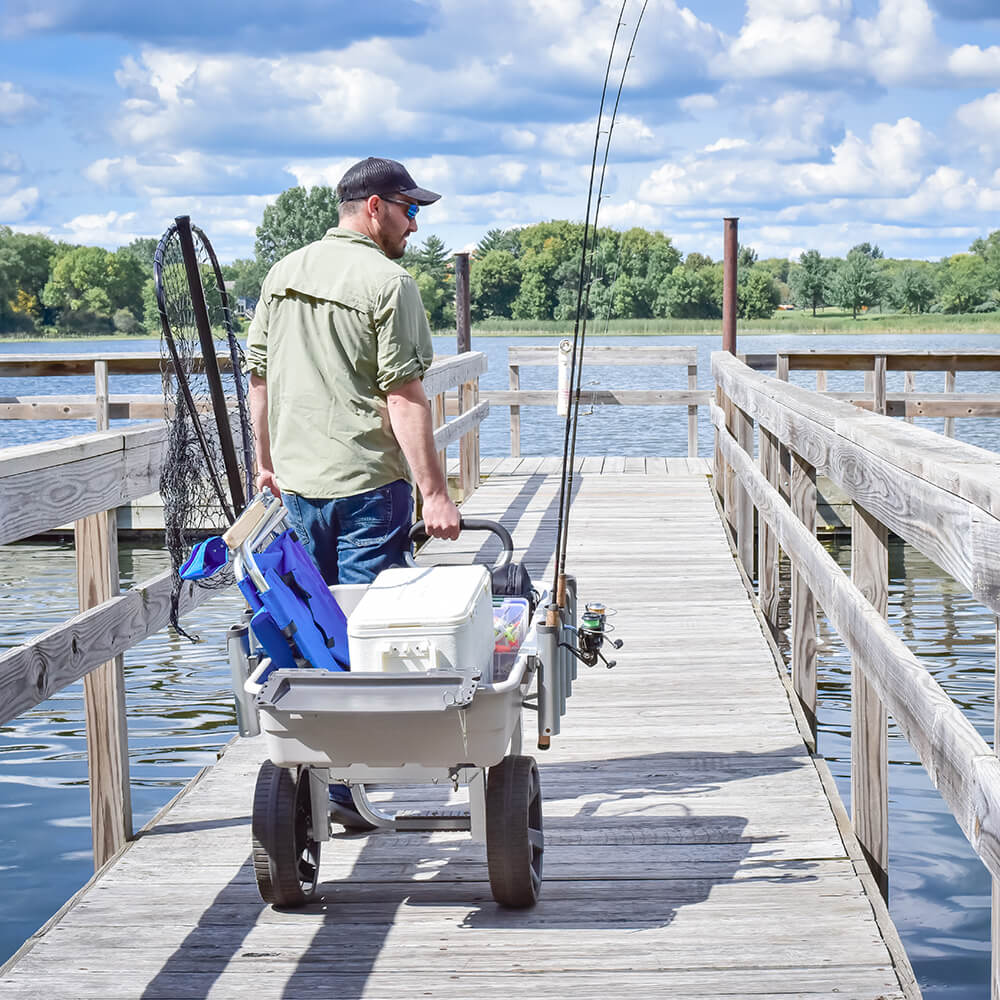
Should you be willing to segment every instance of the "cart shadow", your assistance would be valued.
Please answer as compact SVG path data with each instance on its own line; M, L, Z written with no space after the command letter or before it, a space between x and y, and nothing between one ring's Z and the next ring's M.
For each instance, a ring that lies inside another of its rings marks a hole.
M606 946L613 947L613 933L669 927L682 908L701 904L720 888L814 880L817 861L789 857L784 835L748 835L749 818L725 809L711 810L713 795L730 782L777 774L803 766L803 754L791 747L771 754L663 753L613 759L541 764L546 840L544 879L539 903L526 911L503 909L492 900L483 846L460 834L340 834L323 846L323 866L344 870L321 884L313 902L298 910L268 908L258 897L250 858L200 915L199 922L149 983L142 997L162 997L196 966L202 996L233 963L279 960L290 964L282 995L295 998L315 989L321 976L336 980L336 997L361 996L370 977L386 963L383 954L391 935L397 945L414 926L422 941L430 928L442 948L460 950L463 933L506 928L538 932L600 930ZM302 939L300 952L248 949L247 937L261 923L291 928Z

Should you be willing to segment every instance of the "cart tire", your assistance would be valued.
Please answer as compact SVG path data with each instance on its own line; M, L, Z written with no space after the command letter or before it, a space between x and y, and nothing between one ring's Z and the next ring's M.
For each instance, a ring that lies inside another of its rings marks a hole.
M520 908L533 906L537 901L541 886L544 843L541 790L537 765L531 756L509 755L489 770L486 794L486 839L488 871L492 893L496 902L505 907Z
M259 892L264 901L273 905L294 907L303 905L314 895L318 881L321 844L312 837L310 784L308 769L300 767L298 774L265 760L259 771L254 796L252 823L252 857Z

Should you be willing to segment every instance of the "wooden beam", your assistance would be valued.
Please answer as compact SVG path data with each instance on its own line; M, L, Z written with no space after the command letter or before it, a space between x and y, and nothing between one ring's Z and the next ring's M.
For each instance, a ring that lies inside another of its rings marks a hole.
M807 579L794 564L791 569L790 590L790 642L791 668L793 688L809 723L815 751L817 696L817 671L816 666L817 630L815 601ZM816 469L794 452L790 452L789 504L793 515L810 535L815 536L817 516Z
M737 547L740 560L750 578L754 578L754 508L750 495L736 482L736 523ZM753 457L754 439L754 425L752 416L737 406L734 410L735 436L740 446L748 456Z
M757 528L758 552L758 592L760 606L773 638L777 639L779 630L778 611L780 593L779 580L779 551L774 534L767 522L760 519ZM776 491L779 487L780 457L778 438L762 427L760 431L760 466L762 474Z
M520 405L510 404L510 457L520 457L521 424L520 411ZM520 366L509 362L508 366L509 376L509 387L511 391L520 391Z
M591 346L587 344L584 356L585 365L594 367L608 365L640 366L659 365L670 366L697 365L697 348L684 346L672 347L617 347ZM508 348L508 363L521 366L547 366L556 364L559 350L557 345L532 345L528 346L513 346Z
M165 571L157 576L56 626L26 643L0 654L0 724L4 724L51 697L65 686L79 680L100 664L108 661L164 627L169 619L170 571ZM217 589L205 589L186 582L181 589L180 614L186 613L218 593Z
M885 708L867 677L872 668L865 663L865 651L857 648L852 655L851 798L852 825L884 899L888 900L888 752L887 719ZM859 505L853 504L851 580L871 606L884 618L888 608L888 534L886 528Z
M640 390L606 389L602 390L582 389L580 395L581 406L600 405L652 405L706 406L712 397L708 390ZM555 406L557 390L481 390L481 398L501 406Z

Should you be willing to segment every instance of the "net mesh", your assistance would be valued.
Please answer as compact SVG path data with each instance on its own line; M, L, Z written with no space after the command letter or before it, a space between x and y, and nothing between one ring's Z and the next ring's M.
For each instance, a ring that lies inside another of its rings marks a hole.
M213 413L205 359L197 327L193 295L204 295L221 380L230 414L230 424L222 430L233 437L245 496L251 496L252 443L243 370L243 352L233 330L222 279L208 240L200 230L192 226L193 245L203 288L191 292L178 227L174 224L160 240L153 263L161 322L161 374L164 388L167 448L160 481L166 540L173 568L170 623L180 634L193 639L178 623L178 605L182 582L177 572L199 538L222 532L238 509L228 487L219 428ZM234 582L229 567L198 583L205 588L223 588Z

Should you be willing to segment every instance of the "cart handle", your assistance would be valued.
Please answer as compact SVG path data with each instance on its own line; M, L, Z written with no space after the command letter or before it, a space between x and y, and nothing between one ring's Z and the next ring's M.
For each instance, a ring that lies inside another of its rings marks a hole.
M500 523L482 518L460 518L459 526L460 532L466 530L491 532L500 538L502 549L494 568L506 566L511 560L513 553L514 546L512 537L508 530ZM414 523L409 532L409 538L411 542L421 539L425 540L429 537L426 532L424 519ZM416 565L411 552L407 551L405 557L407 564L412 566Z

